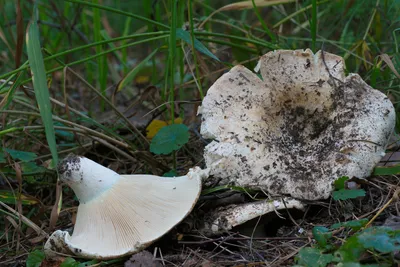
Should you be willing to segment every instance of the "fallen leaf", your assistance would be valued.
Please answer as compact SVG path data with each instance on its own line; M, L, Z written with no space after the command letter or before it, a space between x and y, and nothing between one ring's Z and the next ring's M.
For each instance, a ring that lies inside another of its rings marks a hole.
M171 119L170 121L156 120L158 119L154 120L147 126L146 131L146 136L148 139L152 139L158 132L159 130L165 126L173 124L172 123ZM174 124L182 124L183 120L181 118L177 118L174 120Z

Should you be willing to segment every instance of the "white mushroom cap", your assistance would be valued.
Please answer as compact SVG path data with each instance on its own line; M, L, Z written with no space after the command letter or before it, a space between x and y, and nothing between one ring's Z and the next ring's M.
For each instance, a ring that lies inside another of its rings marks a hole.
M74 156L68 156L60 165L59 169L60 179L68 184L74 191L80 202L76 222L72 236L62 231L56 231L46 244L45 249L48 255L53 256L52 249L61 252L70 251L76 255L88 258L96 258L107 259L135 253L143 249L166 233L183 219L193 208L199 196L201 188L201 175L194 171L185 176L170 178L147 175L119 175L113 171L98 164L84 157Z
M222 184L233 184L257 189L261 188L274 195L287 194L300 199L314 199L329 198L333 181L342 176L363 178L368 177L383 155L389 138L395 125L395 113L393 105L384 94L370 87L356 74L345 76L343 58L332 54L319 52L315 54L308 50L284 50L271 52L261 57L259 64L262 79L243 66L236 66L216 81L208 91L199 110L202 115L201 133L205 138L216 139L205 148L204 158L211 174Z

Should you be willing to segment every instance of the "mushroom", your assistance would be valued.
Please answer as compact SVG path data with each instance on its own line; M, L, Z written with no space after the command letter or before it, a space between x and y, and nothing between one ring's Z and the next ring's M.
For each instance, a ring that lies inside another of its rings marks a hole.
M295 198L312 200L329 198L333 182L341 176L364 178L368 177L383 155L395 123L395 112L392 104L386 95L370 87L356 74L345 75L343 58L335 55L319 51L314 55L310 49L305 50L282 50L270 52L260 58L259 65L261 77L242 66L236 66L217 80L208 91L199 110L202 115L201 133L204 138L215 139L205 147L204 155L206 164L214 178L219 184L230 184L267 191L270 195L289 195Z
M203 220L203 224L199 231L206 236L211 236L224 233L239 225L258 217L262 216L271 212L276 212L283 209L294 209L302 210L306 207L302 202L291 198L284 198L281 200L266 200L237 205L233 204L225 207L220 207L206 214Z
M84 157L70 155L59 164L58 169L60 179L71 187L75 193L80 203L72 236L68 232L59 230L53 233L45 245L46 255L50 258L56 256L54 252L69 253L86 258L109 259L138 252L146 247L166 233L183 219L193 208L199 196L201 189L201 179L204 172L192 170L185 176L170 178L147 175L121 175Z

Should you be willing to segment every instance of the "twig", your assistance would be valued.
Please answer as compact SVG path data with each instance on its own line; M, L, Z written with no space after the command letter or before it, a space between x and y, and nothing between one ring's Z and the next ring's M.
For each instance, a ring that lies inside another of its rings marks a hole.
M397 201L399 199L400 189L400 188L397 188L394 193L391 199L380 209L370 221L366 224L364 228L365 228L369 227L376 218L394 201Z

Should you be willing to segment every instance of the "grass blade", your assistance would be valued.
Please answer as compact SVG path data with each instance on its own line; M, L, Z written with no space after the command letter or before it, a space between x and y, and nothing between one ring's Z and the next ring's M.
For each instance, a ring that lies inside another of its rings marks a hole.
M128 73L127 74L118 84L116 88L116 92L117 92L121 91L123 87L132 82L136 76L143 68L148 63L150 59L152 59L154 55L158 52L158 49L156 49L142 61Z
M101 56L97 58L97 64L98 82L100 89L101 92L103 96L106 96L107 78L107 67L106 56ZM101 20L100 9L93 7L93 28L94 38L95 42L98 42L102 40L101 31ZM101 98L100 101L100 108L101 112L104 112L105 107L105 103ZM103 50L101 45L97 46L96 47L96 54L100 54ZM98 4L98 0L96 0L95 3Z
M193 45L195 49L204 54L215 60L220 62L220 61L212 52L208 50L208 48L203 45L200 41L193 37ZM176 37L179 39L181 39L190 45L192 45L192 42L190 33L181 29L177 28L179 29L176 29Z
M58 161L57 147L56 144L54 127L52 117L49 91L48 91L45 68L39 40L39 29L36 21L32 21L28 27L26 39L28 58L31 69L33 84L36 100L37 101L41 116L45 129L46 139L48 143L52 156L55 165Z
M47 142L52 155L54 165L58 164L58 155L55 137L55 133L52 116L49 91L47 86L46 73L42 54L40 44L39 29L36 21L36 17L35 15L28 27L26 41L28 60L30 65L34 90L40 113L45 129L45 133ZM56 190L56 202L52 209L50 221L50 228L54 227L59 215L62 200L61 195L61 185L57 183ZM34 15L36 12L36 8L34 8Z
M129 71L128 67L126 63L128 62L128 51L127 49L123 49L122 52L122 61L124 65L124 74L125 74ZM127 17L125 21L124 31L123 32L122 36L127 36L129 33L130 29L130 25L132 21L132 19L131 17ZM122 44L126 44L127 42L127 40L125 40L120 43Z
M312 0L312 13L311 28L312 46L312 50L315 54L316 52L316 45L317 27L317 2L316 0Z
M128 17L131 17L160 27L164 29L169 29L169 26L163 24L145 17L141 16L131 13L123 11L103 5L97 4L82 0L65 0L68 2L84 5L97 8L100 9L118 14Z
M252 0L252 4L254 9L254 11L259 21L267 35L268 35L273 43L274 41L275 43L276 39L273 33L271 32L261 16L260 12L258 11L257 4L256 5L255 0Z
M195 71L195 75L193 75L193 79L197 82L196 83L200 97L202 100L204 98L204 94L201 82L199 82L200 72L197 56L195 51L192 48L193 63L194 61ZM187 3L188 9L188 18L190 25L190 32L191 42L190 44L193 48L195 45L194 29L193 14L193 7L192 0L188 0L188 5ZM208 25L208 28L210 28L210 25Z
M400 165L395 165L393 166L388 167L384 166L379 166L374 168L373 175L396 175L400 174Z
M114 38L108 40L104 40L97 42L95 42L81 46L66 50L62 52L53 54L53 55L44 58L44 61L55 59L75 52L83 53L85 48L86 49L100 45L109 44L115 42L142 37L151 36L156 36L155 39L150 39L139 41L135 43L131 43L131 45L136 45L148 41L157 40L166 36L170 33L166 31L164 32L154 32L138 34L131 35ZM4 74L0 75L0 79L2 79L19 72L28 68L28 66L24 65L17 69ZM129 47L130 45L125 43L125 44L120 46L120 48L116 48L109 52L113 52L119 49L123 49ZM102 52L101 55L95 55L90 58L90 60L99 56L107 54L107 53Z

